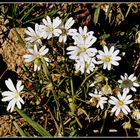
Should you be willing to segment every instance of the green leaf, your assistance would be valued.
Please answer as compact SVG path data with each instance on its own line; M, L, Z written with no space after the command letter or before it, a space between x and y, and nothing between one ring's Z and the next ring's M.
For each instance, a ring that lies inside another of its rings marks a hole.
M105 18L106 21L109 16L110 11L112 7L112 4L109 4L109 5Z
M25 137L26 135L24 132L16 122L14 121L13 123L20 134L21 136Z
M24 17L21 18L21 21L27 18L32 11L36 6L35 4L33 7L32 5L32 8L28 10L26 14L22 16Z
M22 24L24 24L37 20L41 19L47 16L48 14L48 16L52 16L58 12L58 8L57 10L54 10L50 12L36 17L26 21Z
M69 135L69 137L77 136L77 130L73 130Z
M94 13L94 16L93 21L95 25L98 23L99 13L100 15L100 6L99 4Z
M40 135L45 136L51 137L52 135L39 124L38 123L34 121L28 116L23 112L16 107L15 106L16 111L30 124Z

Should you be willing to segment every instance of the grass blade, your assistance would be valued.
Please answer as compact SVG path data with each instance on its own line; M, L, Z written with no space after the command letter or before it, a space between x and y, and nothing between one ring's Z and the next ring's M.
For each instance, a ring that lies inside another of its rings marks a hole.
M112 4L109 4L109 5L105 18L106 21L109 16L110 11L112 7Z
M54 10L48 13L42 15L29 20L26 21L22 24L24 24L37 20L41 19L47 16L48 14L48 16L52 16L58 12L60 10L56 9L58 10Z
M30 8L24 16L23 14L23 18L22 16L21 21L25 19L27 18L25 17L28 17L30 13L36 6L35 4L31 9Z
M26 135L24 132L16 122L14 121L13 123L20 134L21 136L25 137Z
M34 121L28 116L23 112L16 107L15 106L16 111L30 124L40 135L45 136L51 137L52 135L39 124L38 123Z
M95 11L93 21L95 25L98 23L98 20L100 12L100 6L99 4Z

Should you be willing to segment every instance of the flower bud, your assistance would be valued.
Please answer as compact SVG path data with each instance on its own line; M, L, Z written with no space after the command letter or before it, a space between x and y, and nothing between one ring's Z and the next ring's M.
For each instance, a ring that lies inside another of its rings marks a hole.
M112 90L110 86L108 85L104 85L101 89L101 90L105 95L112 94Z
M130 129L131 127L131 125L129 121L127 122L125 122L122 124L124 129Z

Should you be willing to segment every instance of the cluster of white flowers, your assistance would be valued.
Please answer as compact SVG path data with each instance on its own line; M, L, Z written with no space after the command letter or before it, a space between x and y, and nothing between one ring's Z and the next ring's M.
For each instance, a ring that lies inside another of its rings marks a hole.
M96 106L98 109L99 105L102 110L104 108L104 104L107 103L107 99L108 101L111 105L115 105L114 106L111 111L111 112L115 112L115 115L118 116L121 111L125 114L127 115L130 111L131 112L129 107L127 106L133 102L134 101L130 98L132 98L132 95L128 94L130 90L130 89L134 92L136 92L136 88L134 87L138 87L140 86L136 81L136 76L133 75L135 74L131 74L129 77L127 73L125 73L124 78L121 74L121 79L123 80L118 80L118 83L120 83L120 87L122 88L122 95L119 91L117 94L117 98L114 96L110 96L110 97L109 101L107 97L104 96L107 95L103 92L97 90L97 89L96 87L95 92L94 94L89 92L89 94L92 98L90 100L91 103L95 101L95 100L97 101ZM134 118L139 119L140 114L138 110L138 109L133 112L133 114ZM90 87L94 87L96 82L95 80L90 86Z
M113 65L118 66L119 64L117 61L121 60L121 57L117 56L119 52L119 50L114 51L115 47L113 45L109 50L107 46L103 47L104 52L100 50L99 51L94 47L91 46L96 42L97 38L93 35L95 33L92 31L88 31L87 25L82 28L83 27L79 27L78 31L75 29L71 28L75 21L72 17L68 18L65 23L58 17L57 17L52 20L48 15L46 18L42 19L42 23L40 25L36 24L35 25L35 31L30 27L28 27L26 31L25 31L28 36L28 37L24 39L29 43L33 43L37 45L37 46L42 45L42 39L48 39L48 40L54 37L59 37L58 41L61 42L65 43L67 40L68 36L71 36L74 41L74 45L70 45L70 46L66 48L68 54L70 59L75 60L75 70L80 71L82 75L84 72L88 73L88 74L94 70L95 66L95 64L103 64L103 69L106 69L111 70L111 65ZM35 60L37 60L32 58L34 57L29 57L33 59L24 60L30 62ZM38 65L35 65L33 70L40 70L40 66L39 68L35 68ZM97 59L102 59L99 61L96 60L96 55L98 52ZM32 55L35 56L36 52L35 54L32 50ZM28 58L27 54L24 58ZM39 56L42 56L41 52Z
M31 47L27 48L27 53L23 57L25 62L33 62L34 66L34 71L41 71L42 59L45 59L47 66L50 60L46 55L48 54L49 50L43 43L43 38L48 40L54 37L59 37L58 41L61 42L66 43L69 35L73 40L73 45L71 45L66 48L69 59L74 60L75 62L74 66L76 70L81 72L81 74L86 73L90 74L94 69L96 64L103 64L103 69L111 70L112 65L117 66L119 65L119 60L121 60L121 56L116 56L119 54L119 50L115 50L114 45L109 48L107 46L103 46L103 50L97 50L93 45L97 39L94 35L94 31L88 31L87 26L81 27L80 26L78 30L71 28L75 21L72 17L68 18L65 23L58 17L54 18L53 20L48 16L42 20L42 22L39 26L36 22L34 31L30 26L25 31L27 36L25 39L26 43L32 44ZM136 87L140 86L136 81L136 77L133 73L129 76L125 73L123 77L121 74L121 80L117 80L122 90L122 95L120 92L117 94L117 98L114 96L110 96L108 101L108 94L103 93L105 91L100 91L96 89L94 93L89 92L89 96L91 96L90 102L96 101L96 107L99 108L104 109L104 104L109 103L114 106L110 112L115 112L116 117L121 111L125 114L128 114L130 112L130 108L127 106L133 102L132 95L128 94L131 91L136 92ZM3 97L2 101L10 101L7 107L7 111L13 111L16 104L20 110L21 108L21 104L25 104L23 100L20 96L24 87L21 81L17 82L16 89L11 79L9 79L4 82L10 91L5 91L1 93ZM90 85L90 87L95 87L95 82ZM134 117L140 118L139 114Z

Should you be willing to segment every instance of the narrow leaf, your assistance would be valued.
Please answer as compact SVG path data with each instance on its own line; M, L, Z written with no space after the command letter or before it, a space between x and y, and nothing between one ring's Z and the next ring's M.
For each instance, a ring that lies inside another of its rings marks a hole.
M112 7L112 3L111 5L110 3L106 14L106 15L105 19L106 21L109 16L110 11Z
M20 134L21 136L25 137L26 135L24 132L16 122L14 121L13 123Z
M30 124L40 135L45 136L51 137L51 134L41 126L41 125L34 121L28 116L23 112L16 107L15 106L16 111Z
M98 20L100 12L100 4L95 11L94 14L94 16L93 21L95 25L98 23Z

